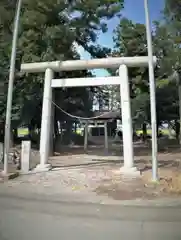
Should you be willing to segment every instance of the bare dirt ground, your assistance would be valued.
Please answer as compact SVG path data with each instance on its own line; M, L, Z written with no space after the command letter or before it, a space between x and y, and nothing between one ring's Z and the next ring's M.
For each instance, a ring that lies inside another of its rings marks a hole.
M160 181L157 183L151 183L151 171L150 169L143 171L139 178L127 178L119 173L120 164L106 163L108 164L103 164L90 166L59 168L49 172L39 173L21 176L18 178L3 183L0 187L13 191L26 193L26 192L51 195L56 195L60 193L72 193L77 195L81 194L85 195L89 194L90 198L92 193L103 199L106 197L116 200L150 199L156 199L168 197L179 197L181 193L181 179L180 170L177 168L173 168L161 167L159 170Z
M150 146L138 143L134 145L135 161L135 166L140 170L141 174L139 178L128 178L120 174L119 169L123 165L122 148L119 144L112 144L112 147L107 154L105 153L102 145L89 147L88 153L84 153L82 147L74 146L65 149L60 153L56 153L56 156L50 157L49 162L53 165L53 170L49 172L40 173L21 176L19 178L3 183L0 187L9 188L15 191L28 191L36 193L56 194L63 192L82 194L93 193L100 197L108 196L110 198L116 200L151 199L155 199L167 197L174 197L181 196L181 151L179 147L174 145L160 147L158 157L159 177L160 179L158 183L151 182L151 151ZM39 160L37 151L34 151L31 165L35 166Z
M100 195L105 195L117 200L143 199L152 199L165 197L180 196L181 192L181 156L180 149L174 146L165 148L158 153L158 161L159 183L152 183L152 175L151 152L149 146L141 146L139 144L135 146L135 166L140 170L141 174L139 178L126 178L120 175L119 169L123 164L123 158L119 147L116 148L107 156L103 154L103 149L97 149L96 153L95 155L95 150L90 149L87 155L81 155L78 149L74 150L73 151L75 155L67 155L67 158L64 162L64 166L68 167L69 166L81 168L85 177L79 181L84 182L86 187ZM59 160L61 157L55 156L57 157L52 158L52 163L56 166L63 166ZM79 182L77 182L77 186L79 186ZM90 187L94 184L94 188ZM82 161L83 157L85 161Z
M181 194L181 172L177 169L171 169L159 168L159 175L160 179L156 183L151 181L151 171L147 170L142 172L140 178L130 179L124 177L120 175L118 170L116 171L117 173L110 179L105 180L101 181L100 185L95 190L97 194L104 194L116 200L122 200L145 199L155 199L169 197L179 197Z

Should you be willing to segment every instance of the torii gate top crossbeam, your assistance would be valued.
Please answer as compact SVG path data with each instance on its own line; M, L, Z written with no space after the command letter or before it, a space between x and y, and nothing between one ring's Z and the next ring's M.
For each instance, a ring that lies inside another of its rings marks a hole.
M147 67L148 65L148 56L137 56L135 57L119 57L103 58L99 59L83 60L75 60L59 61L47 62L31 63L27 63L21 64L21 72L31 73L44 72L47 68L51 68L52 70L56 72L65 71L82 70L89 69L114 68L119 68L120 65L124 64L129 67ZM156 64L157 59L155 58L157 57L153 57L154 64Z

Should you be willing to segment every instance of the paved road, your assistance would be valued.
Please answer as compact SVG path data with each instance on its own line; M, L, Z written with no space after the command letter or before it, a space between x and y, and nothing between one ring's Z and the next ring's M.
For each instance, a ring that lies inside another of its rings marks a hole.
M130 239L139 240L177 240L181 239L181 208L161 208L155 207L151 208L143 207L136 207L110 206L94 204L85 204L60 202L52 201L42 201L33 199L29 200L21 198L10 198L6 196L0 195L0 240L51 240L72 240L70 239L78 240L82 239L91 240L95 239L102 240L108 240L112 239L117 240L126 240Z

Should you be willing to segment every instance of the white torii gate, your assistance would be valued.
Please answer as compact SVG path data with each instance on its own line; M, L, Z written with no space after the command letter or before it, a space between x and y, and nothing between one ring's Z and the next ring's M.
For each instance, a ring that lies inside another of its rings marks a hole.
M49 170L51 166L48 164L50 131L51 119L52 92L52 88L64 87L82 87L93 86L116 85L120 85L121 108L122 114L123 147L124 165L121 169L121 172L130 174L131 173L135 173L137 171L134 165L133 145L132 132L132 123L131 114L130 95L129 86L128 67L148 67L148 59L147 55L142 57L125 57L105 58L101 59L81 60L59 61L50 62L32 63L27 63L21 64L21 72L32 73L45 72L44 91L43 97L42 118L41 126L40 147L40 164L35 168L39 171ZM119 76L106 77L84 78L74 78L58 79L54 79L54 72L67 71L91 69L99 69L101 68L107 69L112 68L119 69ZM154 64L156 64L156 57L154 57Z

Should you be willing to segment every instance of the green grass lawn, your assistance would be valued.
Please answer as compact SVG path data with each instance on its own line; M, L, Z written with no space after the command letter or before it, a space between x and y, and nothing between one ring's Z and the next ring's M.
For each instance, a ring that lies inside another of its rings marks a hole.
M164 135L169 135L169 129L161 129L161 133ZM139 135L143 133L143 131L141 130L136 130L136 133ZM147 134L150 135L151 135L152 131L151 129L147 129Z

